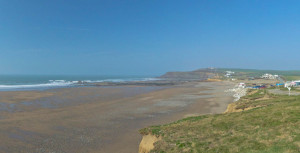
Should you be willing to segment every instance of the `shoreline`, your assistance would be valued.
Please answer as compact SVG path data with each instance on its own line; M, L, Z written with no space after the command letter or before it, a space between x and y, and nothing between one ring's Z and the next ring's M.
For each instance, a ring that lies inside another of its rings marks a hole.
M69 81L67 82L64 80L60 80L58 81L63 81L67 84L41 84L21 85L0 85L0 92L21 91L43 91L59 89L71 88L90 87L104 87L133 86L174 86L182 84L189 82L204 82L207 80L192 80L172 79L157 79L157 80L137 81L118 81L114 82L110 81L96 82L73 81ZM71 82L78 82L76 83L69 83Z
M219 109L218 111L211 113L203 114L193 114L187 115L182 118L172 122L161 124L159 125L170 124L171 124L180 120L183 120L184 118L195 117L203 115L214 114L221 114L228 113L230 108L231 110L233 106L231 105L235 105L235 102L239 100L242 97L246 95L247 89L245 88L240 88L236 85L234 85L236 83L231 82L232 86L233 84L232 88L231 88L224 90L224 93L227 93L232 96L232 101L225 106L225 104L224 103L222 108L226 107L226 109L222 112L221 113ZM148 133L144 133L141 131L138 132L141 134L142 138L139 144L139 153L149 153L153 148L154 150L154 144L159 141L162 140L162 136L152 135L154 134ZM147 127L155 126L157 125L151 125ZM223 82L225 82L224 80ZM146 128L145 126L144 128Z
M287 90L279 92L280 88L276 88L272 87L260 89L252 89L240 87L227 90L235 93L233 95L235 102L229 104L225 112L219 114L199 115L181 119L176 121L163 124L153 125L142 128L138 131L143 137L140 143L139 153L158 152L217 152L221 151L230 152L272 152L276 151L283 152L295 152L299 151L299 142L297 138L299 131L296 125L299 125L299 96L295 95L289 95Z
M20 93L19 98L13 99L8 103L16 105L24 100L28 102L36 101L34 102L44 103L46 102L58 104L57 107L41 107L35 103L24 108L18 107L22 111L11 112L0 111L1 118L0 121L0 140L7 140L0 142L0 148L9 152L18 152L19 150L39 152L48 151L65 152L69 152L73 151L78 152L137 152L141 137L137 130L147 126L168 123L189 116L202 114L219 113L225 111L228 103L233 101L232 95L224 92L227 89L232 88L233 84L225 81L217 82L200 82L181 82L171 86L139 86L135 85L113 86L104 86L52 89L35 93L32 91L17 91ZM31 95L42 96L46 93L46 97L39 97L36 99L26 99L26 95ZM141 93L140 88L153 88L154 88ZM0 92L0 98L4 97L3 92ZM18 92L11 92L12 95ZM50 91L51 95L47 95Z

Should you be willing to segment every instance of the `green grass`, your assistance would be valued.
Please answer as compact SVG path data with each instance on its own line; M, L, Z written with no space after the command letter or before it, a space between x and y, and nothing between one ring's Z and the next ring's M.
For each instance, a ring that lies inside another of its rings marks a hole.
M296 81L294 80L300 80L300 76L284 76L284 78L288 81L294 81L292 80Z
M228 152L258 153L273 152L300 152L300 96L282 96L269 94L266 90L261 90L254 94L243 97L237 104L238 106L242 106L243 108L260 106L250 110L240 112L192 117L186 118L169 124L151 127L140 130L141 134L146 134L150 133L155 135L159 135L163 136L163 139L155 144L155 149L151 152ZM267 95L269 99L259 100Z
M296 87L291 87L291 91L295 91L300 92L300 88ZM282 87L278 88L283 91L289 91L288 88Z

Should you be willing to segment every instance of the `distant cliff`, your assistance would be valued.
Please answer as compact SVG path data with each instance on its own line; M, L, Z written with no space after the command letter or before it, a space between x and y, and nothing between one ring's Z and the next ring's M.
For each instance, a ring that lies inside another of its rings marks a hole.
M168 72L165 74L159 77L160 78L168 79L181 80L205 80L209 78L212 78L216 76L216 69L208 68L204 69L201 69L193 71L183 72Z

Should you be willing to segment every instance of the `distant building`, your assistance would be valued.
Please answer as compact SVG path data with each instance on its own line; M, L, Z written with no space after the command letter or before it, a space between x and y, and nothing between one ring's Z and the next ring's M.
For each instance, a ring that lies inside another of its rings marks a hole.
M255 78L253 77L249 77L248 80L255 80Z
M288 81L283 85L286 87L295 87L300 86L300 80L296 80L298 81Z
M225 77L232 77L230 76L236 72L230 71L226 71Z
M238 87L241 88L245 88L246 86L246 84L244 83L239 83Z
M262 75L261 78L266 79L276 79L280 76L276 75L274 75L266 73L267 74Z

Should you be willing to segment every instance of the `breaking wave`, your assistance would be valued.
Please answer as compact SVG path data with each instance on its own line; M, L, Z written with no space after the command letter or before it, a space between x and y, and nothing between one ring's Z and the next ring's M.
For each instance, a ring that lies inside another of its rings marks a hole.
M57 87L70 86L70 85L78 83L78 81L73 81L57 80L49 80L49 83L37 84L30 84L14 85L0 85L0 89L11 89L28 88L34 88L51 87Z
M132 78L130 79L112 79L94 80L89 80L75 81L57 80L50 80L46 83L34 84L23 84L5 85L0 85L0 90L6 90L23 89L29 89L44 88L63 87L73 86L80 85L87 83L91 83L108 82L117 82L136 81L151 81L158 80L160 79L152 78Z

